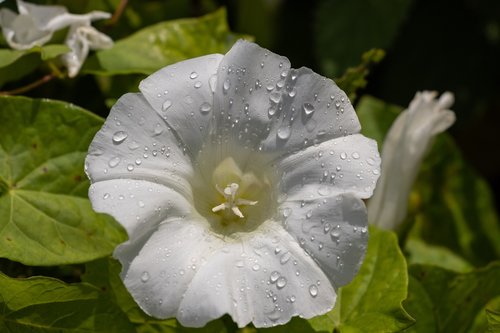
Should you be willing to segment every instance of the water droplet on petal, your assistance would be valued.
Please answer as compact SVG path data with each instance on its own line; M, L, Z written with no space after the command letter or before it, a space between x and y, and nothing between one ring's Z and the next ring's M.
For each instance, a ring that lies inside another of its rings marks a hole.
M290 126L282 126L284 127L280 127L277 131L277 135L279 139L284 140L288 139L290 137L291 131Z
M359 153L355 152L352 153L352 158L355 159L359 159L360 157Z
M289 216L290 216L290 215L292 211L292 209L288 207L287 207L283 209L283 217L286 218Z
M213 93L215 93L217 80L217 75L213 74L215 75L212 75L209 79L209 85L212 92Z
M226 79L223 84L223 92L226 93L227 93L228 89L229 91L230 85L230 80L228 79Z
M104 200L108 199L110 196L110 194L109 193L105 193L103 197Z
M202 114L206 114L206 113L210 112L210 111L212 107L209 103L205 102L200 106L200 111Z
M309 292L312 297L316 297L318 294L318 289L316 285L311 285L309 288Z
M128 146L128 147L130 150L134 150L140 147L140 146L135 140L131 142L130 143Z
M171 106L172 105L172 101L168 99L167 100L166 99L162 105L162 108L163 112L167 111Z
M275 115L276 113L276 108L272 107L268 109L268 115L271 117Z
M375 169L372 171L374 175L379 175L380 171L377 169Z
M287 282L286 278L285 277L281 277L277 279L276 286L280 289L281 289L286 286Z
M134 165L132 164L128 164L127 167L128 172L129 171L133 171L134 169Z
M197 89L201 87L202 86L202 82L201 81L197 81L196 83L195 81L194 88L196 88Z
M260 269L260 265L256 263L256 264L253 265L252 268L253 271L258 271Z
M286 252L281 256L280 261L280 262L282 265L287 263L290 260L291 256L290 252Z
M144 208L145 206L144 202L140 200L139 202L138 200L138 205L140 208Z
M116 156L112 158L111 158L108 163L108 165L112 168L116 167L120 162L121 161L120 157Z
M277 92L272 92L269 96L270 99L273 103L278 104L281 100L281 93Z
M297 92L295 86L291 91L290 90L288 94L291 98L295 97L296 93Z
M141 281L144 283L148 281L150 277L149 273L146 271L144 271L141 276Z
M154 134L156 135L160 135L163 131L163 129L160 123L157 123L155 126L154 130Z
M313 105L309 103L304 103L303 106L303 108L305 115L309 116L310 115L314 112L315 109Z
M321 185L318 189L318 194L322 195L323 196L329 195L331 190L330 186L325 185Z
M279 272L275 271L273 271L270 276L270 279L271 283L275 283L278 279L280 276Z
M190 78L193 79L197 78L198 77L198 73L197 73L193 71L190 75Z
M124 131L118 131L116 132L115 132L112 138L113 143L116 144L120 144L125 141L125 140L128 136L128 134Z
M344 152L343 151L340 155L340 157L343 161L344 160L347 158L347 154Z

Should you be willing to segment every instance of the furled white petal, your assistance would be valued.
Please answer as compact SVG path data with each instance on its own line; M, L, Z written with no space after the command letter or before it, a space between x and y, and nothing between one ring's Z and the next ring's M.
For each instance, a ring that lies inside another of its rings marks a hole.
M86 24L82 25L73 24L69 31L65 43L70 48L69 52L61 56L61 60L68 70L68 77L75 77L78 73L90 50L103 49L109 48L113 46L113 42L111 38L106 35L101 33L91 26Z
M455 122L455 114L449 109L453 102L453 96L450 92L444 93L437 101L435 92L418 92L407 109L400 114L391 127L385 139L382 151L382 174L377 189L368 204L368 214L370 223L389 229L394 229L402 222L407 212L407 204L410 191L419 170L423 157L430 147L435 136L445 130Z
M362 200L351 193L304 200L297 196L293 196L280 205L285 228L294 236L299 243L318 264L330 279L331 283L337 288L350 282L357 272L364 258L368 241L366 208Z
M112 216L124 227L128 234L130 239L136 239L145 234L149 234L158 228L158 224L164 221L168 218L183 216L191 213L192 209L191 203L183 196L177 192L165 186L148 181L132 179L111 179L97 182L92 184L89 191L89 197L95 211L105 213Z
M223 241L211 235L201 221L196 221L196 217L189 216L173 216L168 218L149 234L137 239L133 239L119 246L115 251L114 255L123 264L122 278L127 289L141 308L147 313L158 318L167 318L181 315L179 309L185 293L191 283L193 278L202 267L210 263L206 262L214 250L222 247Z
M286 157L276 164L279 173L280 185L280 191L285 198L293 196L305 200L310 200L341 193L352 193L361 198L367 198L371 196L380 172L380 159L375 141L358 134L330 140L317 145L311 146L306 149Z
M116 178L145 180L155 183L162 184L177 190L188 198L192 197L191 189L188 180L192 175L193 169L189 157L184 154L179 142L164 122L151 107L141 94L130 93L121 97L113 107L103 127L96 135L89 149L89 153L86 159L86 172L93 183Z
M67 13L66 8L62 6L50 6L33 4L17 0L19 15L10 10L5 8L0 10L0 24L5 38L10 47L17 49L28 49L38 45L39 46L43 45L51 39L54 32L72 25L90 25L91 20L109 18L110 14L98 11L94 11L84 15L76 15Z
M276 94L280 95L279 90L284 89L283 85L290 69L290 63L287 58L273 53L255 44L240 39L224 57L220 64L217 74L217 85L214 103L216 107L216 125L215 138L216 142L224 144L228 143L238 147L238 149L257 149L261 143L268 135L272 120L267 111L275 104L272 100Z
M187 148L194 156L202 146L210 129L214 109L213 102L213 88L216 83L216 71L223 56L217 53L205 56L187 60L165 67L151 75L142 81L139 88L154 109L177 133Z
M211 320L228 313L239 326L243 327L251 322L257 327L263 327L286 323L294 316L299 315L306 319L329 311L335 302L336 294L326 275L289 234L273 221L257 232L245 235L242 241L227 242L223 248L207 258L206 262L194 276L181 302L177 318L185 326L201 327Z

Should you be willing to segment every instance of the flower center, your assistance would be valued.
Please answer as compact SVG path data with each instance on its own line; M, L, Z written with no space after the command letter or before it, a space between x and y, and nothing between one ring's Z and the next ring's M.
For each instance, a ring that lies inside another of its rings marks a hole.
M232 156L223 158L216 163L214 153L211 157L204 156L202 165L198 165L197 177L193 183L193 193L196 210L208 221L214 231L226 236L239 232L248 232L255 229L273 214L276 200L273 200L273 193L268 168L259 163L258 157L247 158L244 164L247 168L241 168L236 161L244 159Z
M224 210L230 211L235 215L241 218L245 218L238 206L241 205L252 205L250 206L256 205L259 201L252 201L245 199L236 197L237 192L240 186L236 183L232 183L227 185L223 191L216 183L216 188L218 192L224 196L225 202L212 208L212 212L216 212Z

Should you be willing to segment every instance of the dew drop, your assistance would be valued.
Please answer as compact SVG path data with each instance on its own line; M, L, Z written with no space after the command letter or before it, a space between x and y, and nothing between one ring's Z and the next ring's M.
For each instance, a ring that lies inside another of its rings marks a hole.
M162 108L163 112L167 111L172 105L172 101L168 99L167 100L166 99L162 105Z
M288 94L291 98L295 97L296 93L297 92L295 86L291 91L290 90Z
M140 200L139 202L138 200L138 205L140 208L144 208L145 206L144 202Z
M258 271L260 269L260 265L256 263L256 264L253 265L252 268L253 271Z
M372 171L374 175L379 175L380 172L379 169L375 169Z
M290 252L286 252L281 256L280 261L280 262L282 265L287 263L290 260L291 256Z
M205 102L200 106L200 111L202 114L206 114L206 113L210 112L210 111L212 107L209 103Z
M312 114L313 113L315 109L313 105L309 103L304 103L303 105L303 109L306 116L307 114L307 116Z
M366 162L368 163L366 164L373 165L375 164L375 160L374 159L370 157L371 158L367 158Z
M310 210L306 212L306 218L309 219L313 216L312 215L313 211L311 210Z
M202 86L202 82L201 81L197 81L196 83L195 81L194 88L196 88L197 89L201 87Z
M293 295L291 295L290 298L290 302L293 303L296 301L296 297Z
M276 108L271 107L271 108L268 109L268 115L271 117L275 115L276 113Z
M160 135L163 131L163 129L160 123L157 123L155 126L154 130L154 134L156 135Z
M110 196L110 194L109 193L105 193L103 197L104 200L108 199Z
M112 168L116 167L120 162L121 161L120 157L116 156L112 158L108 161L108 165Z
M286 286L287 282L286 278L284 277L279 277L276 283L276 286L280 289L281 289Z
M130 150L134 150L140 147L140 146L135 140L131 142L130 142L128 146L128 147Z
M347 158L347 154L344 152L343 151L340 155L340 157L343 161L344 160Z
M292 211L292 209L288 207L287 207L283 209L283 217L286 218L289 216L290 216L290 215Z
M324 196L326 196L330 194L331 188L329 186L325 185L321 185L318 189L318 194Z
M213 75L209 78L209 85L212 92L213 93L215 93L217 80L217 76L215 74Z
M129 171L133 171L134 169L134 165L132 164L128 164L127 167L128 172Z
M275 283L279 278L280 276L279 272L275 271L273 271L270 276L270 279L271 283Z
M281 93L277 92L272 92L269 96L269 98L273 103L278 104L281 100Z
M136 165L140 165L142 163L141 159L137 158L135 161Z
M316 285L311 285L309 288L309 292L312 297L316 297L318 294L318 289Z
M279 139L284 140L288 139L290 137L291 131L290 126L283 126L285 127L280 127L277 131L277 135Z
M226 93L227 93L230 87L230 83L229 79L226 79L223 84L223 92Z
M355 152L352 153L352 158L355 159L359 159L360 157L359 153Z
M141 281L144 283L148 281L150 277L149 273L146 271L144 271L141 276Z
M128 136L128 134L126 132L122 131L119 131L115 132L112 138L113 143L116 144L120 144L125 141L125 140Z
M198 77L198 73L193 71L190 75L191 80L192 79L196 79Z

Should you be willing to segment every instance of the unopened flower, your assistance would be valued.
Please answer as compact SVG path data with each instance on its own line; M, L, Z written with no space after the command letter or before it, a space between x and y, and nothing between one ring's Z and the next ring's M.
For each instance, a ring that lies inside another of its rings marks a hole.
M369 222L386 229L396 229L404 219L407 213L407 205L410 192L420 167L423 158L430 147L435 136L450 127L455 122L455 113L449 109L453 103L454 97L452 93L446 91L438 100L436 92L423 91L417 93L407 109L400 114L394 122L386 136L382 150L382 174L373 197L368 201L368 210Z
M360 123L346 95L331 81L306 68L292 69L287 59L246 41L239 41L226 55L214 54L185 61L163 68L142 81L139 93L126 94L120 98L91 144L86 161L86 170L92 184L89 193L94 209L112 215L128 232L129 240L116 249L114 255L123 265L122 278L130 293L145 312L159 318L176 317L183 325L198 327L227 313L241 328L251 322L258 327L285 323L293 316L312 317L329 311L335 303L337 288L348 283L356 273L363 259L367 243L367 217L363 199L370 197L378 177L380 160L375 142L359 134Z
M21 0L17 0L18 14L6 8L0 9L0 24L5 39L9 46L14 49L23 50L29 49L35 46L41 46L48 42L52 37L55 31L65 28L70 27L66 40L67 46L72 50L61 58L63 62L67 67L70 78L74 77L78 72L90 49L99 49L112 47L113 43L110 38L94 29L91 25L91 21L108 18L111 16L107 13L99 11L94 11L84 15L76 15L68 13L65 7L61 6L46 6L27 3Z

